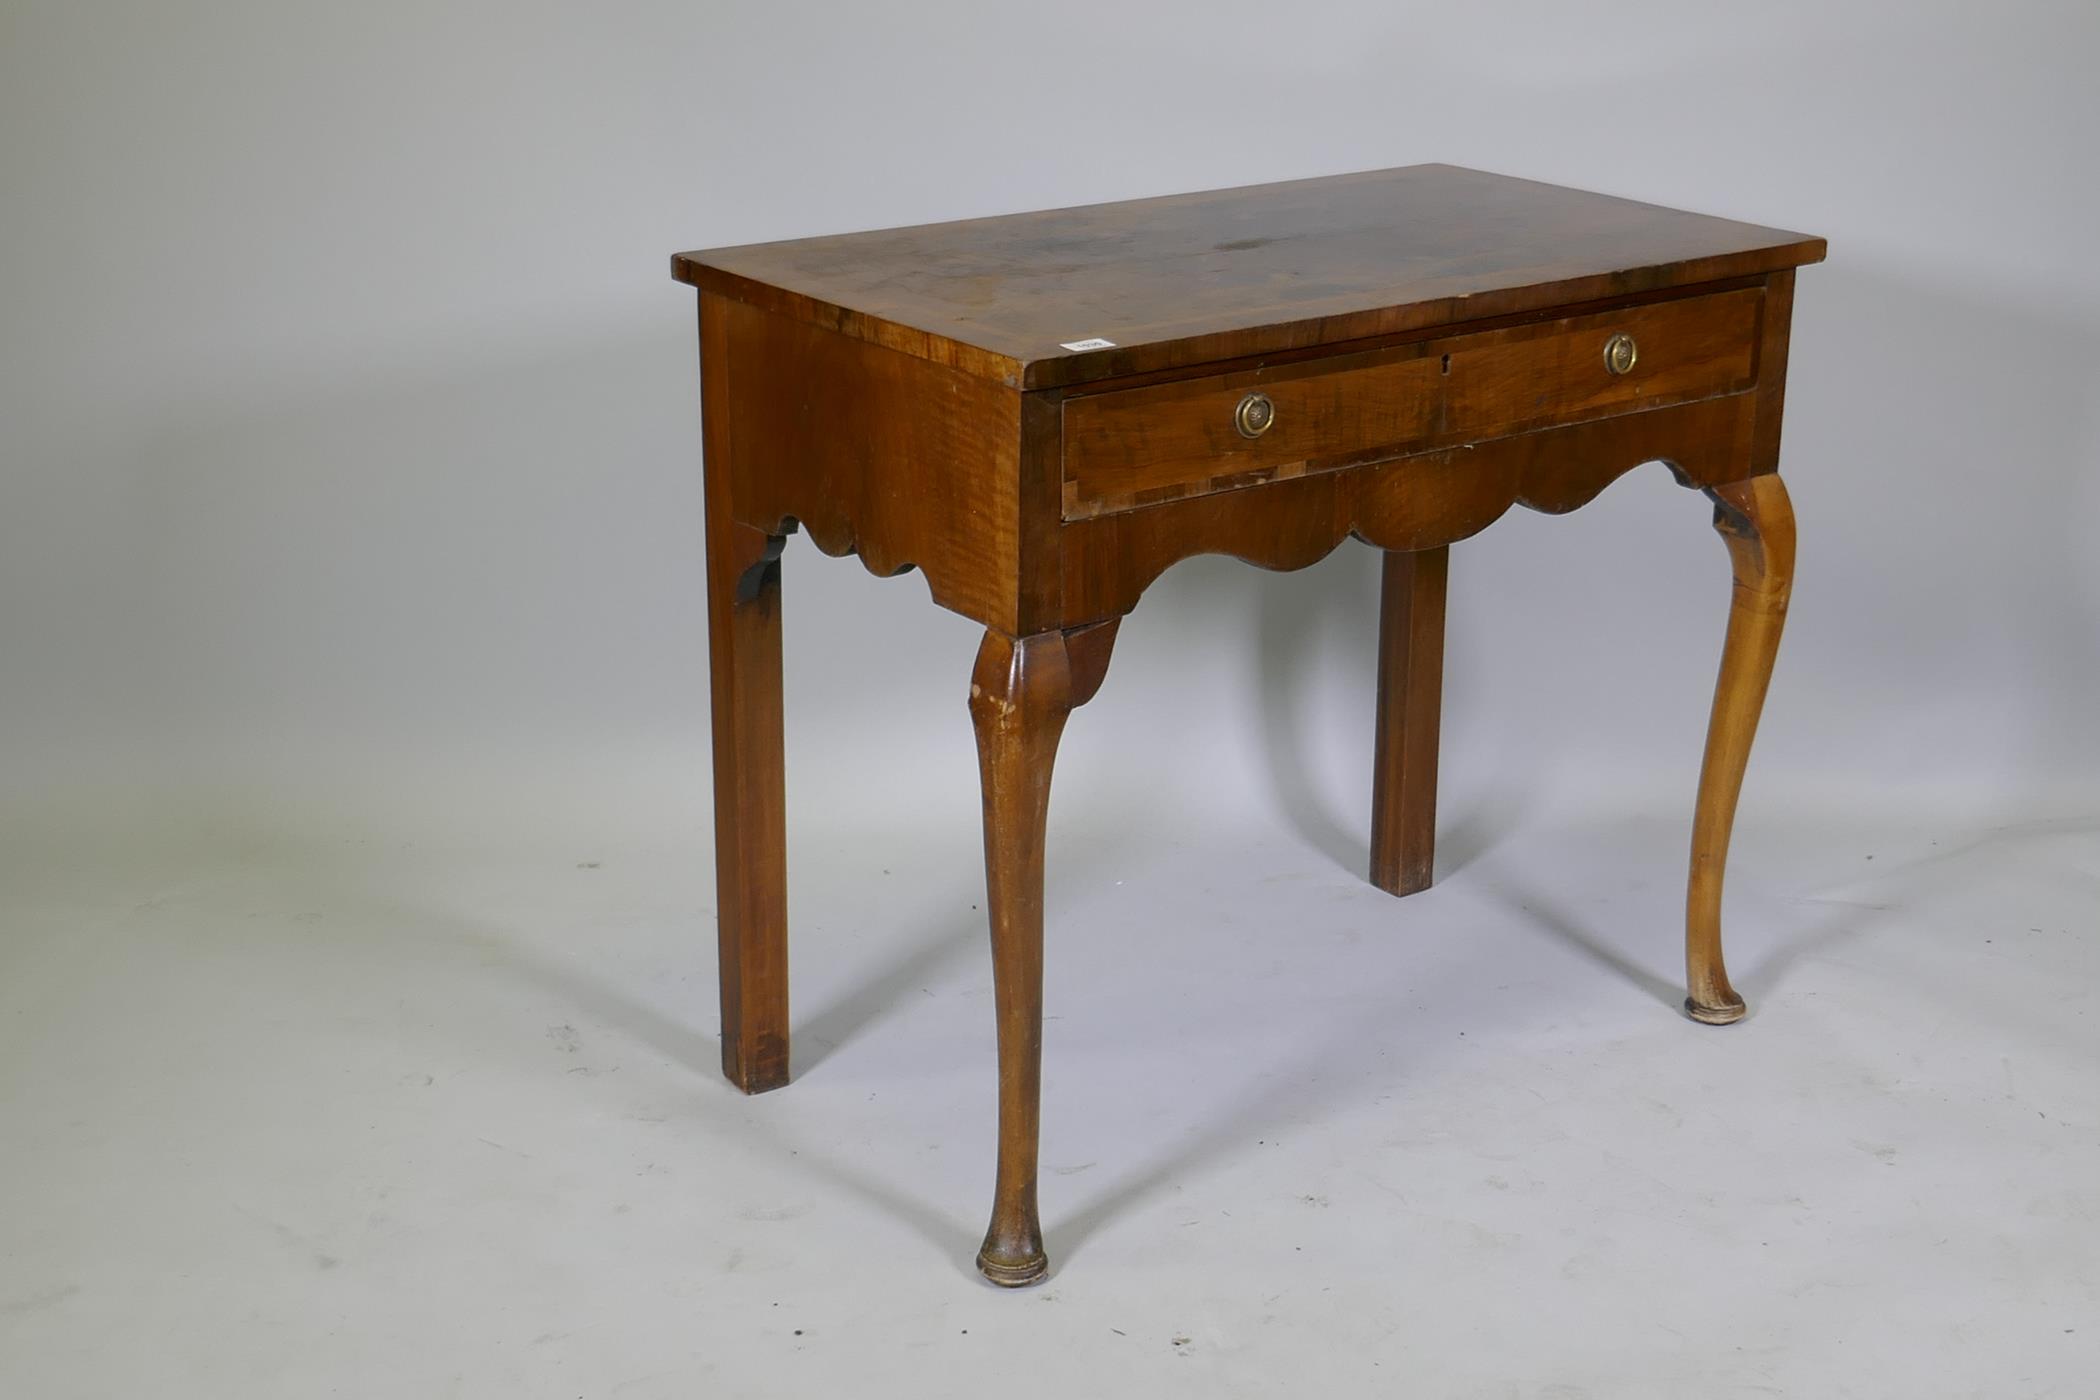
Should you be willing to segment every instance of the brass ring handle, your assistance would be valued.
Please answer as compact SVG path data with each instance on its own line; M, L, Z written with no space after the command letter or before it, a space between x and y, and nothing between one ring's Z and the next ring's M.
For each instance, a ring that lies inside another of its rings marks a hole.
M1255 439L1266 433L1275 422L1275 405L1267 395L1257 392L1246 394L1239 402L1234 412L1234 424L1238 432L1246 438Z
M1635 366L1638 356L1637 345L1632 335L1622 332L1612 335L1606 342L1603 353L1605 365L1609 373L1616 375L1626 374Z

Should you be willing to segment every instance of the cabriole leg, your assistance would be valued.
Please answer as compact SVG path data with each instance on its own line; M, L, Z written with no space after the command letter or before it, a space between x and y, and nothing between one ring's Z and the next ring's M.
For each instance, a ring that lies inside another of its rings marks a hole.
M1687 908L1688 1015L1707 1024L1729 1024L1745 1015L1745 1004L1729 983L1722 955L1721 904L1726 855L1742 781L1786 617L1795 557L1795 524L1787 490L1778 475L1764 475L1706 491L1715 504L1714 524L1726 542L1733 568L1732 604L1711 716L1694 815Z
M1051 774L1056 748L1069 712L1092 696L1104 675L1116 626L1114 621L1070 632L1049 632L1018 639L988 630L978 653L969 696L980 761L999 1064L998 1157L993 1215L976 1263L988 1280L1015 1288L1038 1281L1048 1272L1037 1206L1042 1013L1044 844Z

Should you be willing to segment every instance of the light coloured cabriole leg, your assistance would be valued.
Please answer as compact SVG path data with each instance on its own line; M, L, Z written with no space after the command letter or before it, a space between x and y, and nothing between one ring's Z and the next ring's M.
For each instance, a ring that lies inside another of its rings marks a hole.
M1037 1205L1042 1020L1044 848L1049 790L1056 748L1069 712L1091 698L1103 679L1117 624L1112 621L1068 632L1048 632L1017 639L988 630L978 653L969 698L980 759L999 1062L999 1133L995 1197L991 1220L976 1262L992 1283L1019 1288L1048 1274Z
M1786 486L1777 475L1764 475L1706 490L1715 505L1714 525L1726 542L1733 568L1732 604L1711 716L1694 817L1688 890L1686 946L1689 1016L1707 1024L1727 1024L1743 1017L1746 1005L1730 984L1722 957L1721 901L1727 849L1742 781L1786 618L1795 557L1795 523Z

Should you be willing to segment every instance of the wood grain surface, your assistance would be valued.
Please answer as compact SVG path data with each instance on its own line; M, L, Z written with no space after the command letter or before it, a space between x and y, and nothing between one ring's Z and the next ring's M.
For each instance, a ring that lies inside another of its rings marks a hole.
M1325 345L1533 310L1766 273L1822 259L1824 242L1806 235L1448 165L1423 165L1229 189L678 254L672 272L681 280L1018 388L1046 388L1311 345ZM1114 342L1108 349L1068 349L1095 339Z

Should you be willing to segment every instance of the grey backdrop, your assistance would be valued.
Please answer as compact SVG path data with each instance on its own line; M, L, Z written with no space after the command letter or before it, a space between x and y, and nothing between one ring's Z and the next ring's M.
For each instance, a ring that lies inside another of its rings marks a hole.
M1801 276L1784 460L1802 522L1798 596L1751 795L1996 811L2092 789L2100 569L2091 546L2100 326L2092 5L1827 5L1070 5L1053 25L1006 5L356 6L11 4L0 29L0 219L0 791L49 820L69 804L107 820L115 791L277 824L292 811L480 825L492 783L631 815L653 797L693 814L705 776L698 441L690 295L665 276L671 250L1433 160L1464 163L1827 235L1832 259ZM1725 564L1698 502L1650 467L1570 519L1512 518L1455 554L1449 675L1451 783L1543 793L1556 781L1687 784L1725 603ZM1349 546L1312 572L1278 578L1212 559L1170 573L1137 614L1073 762L1135 772L1132 800L1188 801L1205 771L1298 804L1314 819L1361 820L1374 561ZM927 607L919 581L879 583L800 544L787 559L792 753L802 796L839 797L918 772L917 745L964 746L969 626ZM1196 682L1212 697L1204 722L1165 726L1163 699ZM908 728L878 746L848 712Z

